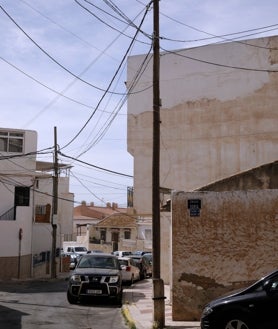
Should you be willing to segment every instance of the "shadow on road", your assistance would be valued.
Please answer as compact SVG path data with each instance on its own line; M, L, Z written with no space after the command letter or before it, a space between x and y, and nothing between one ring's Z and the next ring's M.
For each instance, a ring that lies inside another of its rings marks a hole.
M0 328L17 329L21 329L22 327L22 317L28 315L28 314L0 305Z
M38 280L16 281L18 280L4 282L0 282L0 291L4 292L13 293L33 293L40 292L38 293L47 292L66 292L67 288L67 281L63 278L59 279L51 280Z

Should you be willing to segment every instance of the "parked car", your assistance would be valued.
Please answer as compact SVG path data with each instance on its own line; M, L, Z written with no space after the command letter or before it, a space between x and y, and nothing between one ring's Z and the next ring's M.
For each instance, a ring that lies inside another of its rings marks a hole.
M120 257L130 256L132 253L131 251L115 251L111 253L114 255Z
M86 247L82 246L69 246L66 248L65 255L77 254L80 255L86 254L88 251Z
M141 280L140 279L140 270L136 265L135 261L131 258L127 257L118 257L119 262L122 269L122 278L123 282L131 285L135 281Z
M137 255L142 256L147 253L150 253L148 251L144 251L139 250L132 252L133 255Z
M277 315L278 305L278 270L264 277L252 285L235 293L229 295L212 301L205 306L201 318L201 329L274 329L278 328L278 319Z
M142 257L144 256L133 255L128 256L133 259L137 267L139 268L140 272L140 278L141 280L146 278L147 277L148 265L148 264L145 258Z
M146 273L147 277L151 277L152 275L152 253L146 253L141 257L144 259L145 259L147 264L146 269Z
M96 250L91 250L87 251L88 255L90 253L103 253L103 251L98 249L94 249Z
M74 270L69 278L67 293L67 299L70 304L76 304L84 297L90 297L94 298L103 297L112 298L117 304L121 305L122 301L122 295L123 291L122 284L122 271L117 257L110 254L100 253L92 253L81 256Z

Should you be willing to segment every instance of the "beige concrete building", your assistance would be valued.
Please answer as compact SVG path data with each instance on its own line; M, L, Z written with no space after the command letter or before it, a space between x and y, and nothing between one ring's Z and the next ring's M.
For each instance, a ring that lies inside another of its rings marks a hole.
M234 174L277 160L278 120L277 108L278 94L278 36L269 37L238 42L232 42L179 50L169 53L161 53L160 94L161 96L161 170L160 181L161 187L177 190L191 191ZM134 207L138 213L150 213L152 208L151 188L152 178L152 61L150 61L128 99L128 150L134 158ZM146 55L130 56L128 63L127 86L131 85Z
M277 262L276 253L277 189L268 183L277 181L277 165L273 172L266 172L263 166L278 161L278 113L277 109L278 97L278 36L239 41L179 50L161 54L160 85L161 109L160 185L163 190L182 191L174 195L172 212L162 213L161 224L161 241L162 277L166 283L171 283L173 290L173 320L190 320L199 319L201 308L208 300L236 286L239 280L244 284L257 278L272 268ZM152 61L146 67L141 68L145 55L131 56L128 61L127 87L131 86L140 68L143 73L128 99L128 150L134 158L134 207L136 212L142 214L150 214L152 207L152 136L153 132ZM204 205L200 217L192 218L188 214L188 202L190 198L201 200ZM223 179L242 173L241 183L233 186L233 178L223 183ZM251 169L263 167L263 175L259 180ZM249 176L254 177L250 186L247 182ZM194 197L190 192L200 189ZM272 257L270 261L265 261L265 256ZM240 266L235 274L235 264ZM264 231L265 226L273 228ZM164 196L162 204L168 199ZM206 193L206 187L212 192ZM254 264L257 259L259 265Z

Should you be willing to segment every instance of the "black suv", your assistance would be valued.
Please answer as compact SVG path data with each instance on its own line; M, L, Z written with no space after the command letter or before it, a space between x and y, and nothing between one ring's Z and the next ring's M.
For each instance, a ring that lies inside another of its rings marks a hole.
M75 304L83 297L94 297L92 298L103 297L112 298L117 304L121 305L122 301L122 276L120 264L116 256L110 254L100 253L96 253L92 254L87 254L82 256L79 260L74 270L70 275L67 293L68 303Z
M278 270L264 277L249 287L238 292L212 301L204 308L201 320L201 328L204 329L278 329Z

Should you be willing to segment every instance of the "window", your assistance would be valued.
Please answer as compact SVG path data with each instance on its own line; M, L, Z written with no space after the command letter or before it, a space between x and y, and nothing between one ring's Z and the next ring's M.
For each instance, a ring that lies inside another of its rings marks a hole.
M47 205L36 205L35 210L35 221L37 222L48 223L50 222L51 206L50 204L45 204Z
M22 133L14 132L10 132L0 131L0 152L19 153L23 153L23 148L24 134Z
M129 229L125 229L124 232L124 239L131 239L131 230Z
M30 189L29 187L21 186L16 186L15 189L15 206L29 206L30 196Z

